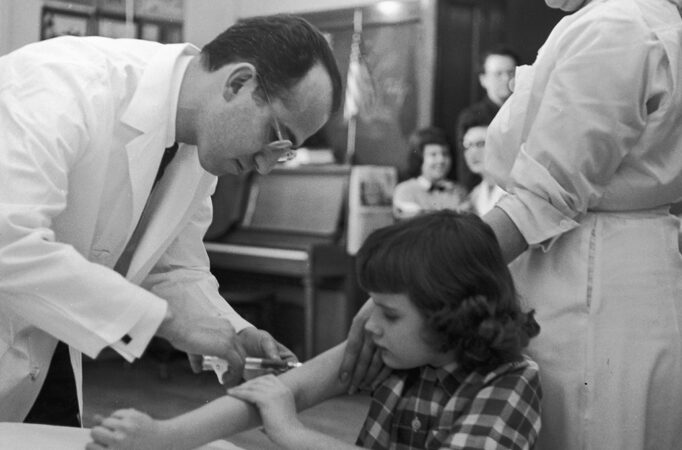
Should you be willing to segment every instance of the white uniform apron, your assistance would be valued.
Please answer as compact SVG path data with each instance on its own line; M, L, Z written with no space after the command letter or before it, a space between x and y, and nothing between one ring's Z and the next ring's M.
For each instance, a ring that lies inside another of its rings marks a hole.
M682 336L680 330L682 319L682 258L678 249L679 220L664 209L638 212L591 212L581 222L581 226L561 236L546 253L538 248L527 252L510 266L524 305L536 309L536 317L542 328L540 338L532 340L528 353L539 363L543 390L543 428L537 449L583 448L596 450L615 449L645 449L660 450L682 448ZM579 411L578 415L568 416L566 411ZM563 404L567 407L552 407Z

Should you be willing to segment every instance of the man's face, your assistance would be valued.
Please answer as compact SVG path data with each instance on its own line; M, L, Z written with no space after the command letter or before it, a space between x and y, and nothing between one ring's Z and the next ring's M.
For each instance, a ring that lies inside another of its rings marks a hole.
M197 138L200 162L203 168L214 175L221 175L227 173L237 174L255 169L262 174L268 173L286 151L267 146L277 138L275 131L275 120L279 124L284 138L290 140L295 148L323 126L329 118L332 100L332 88L330 78L323 66L318 64L314 66L289 92L281 97L275 97L270 94L271 103L255 92L258 85L257 77L252 77L226 99L222 97L218 97L206 107L202 119L198 124L199 132Z
M583 6L589 2L589 0L545 0L545 2L549 7L553 8L560 9L567 12L573 12L579 9Z
M480 83L485 90L489 98L496 104L501 105L511 94L510 81L513 79L515 71L515 62L513 58L505 55L493 55L488 56L484 64L484 73L479 76Z

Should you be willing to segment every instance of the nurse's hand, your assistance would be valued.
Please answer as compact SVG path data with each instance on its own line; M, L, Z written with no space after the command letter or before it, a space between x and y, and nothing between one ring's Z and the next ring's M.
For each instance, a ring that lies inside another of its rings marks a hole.
M373 389L390 374L390 369L384 365L374 343L367 335L365 331L365 325L374 310L374 302L369 298L353 319L347 339L346 349L344 354L339 376L341 382L345 383L350 378L349 394L353 394L359 389Z

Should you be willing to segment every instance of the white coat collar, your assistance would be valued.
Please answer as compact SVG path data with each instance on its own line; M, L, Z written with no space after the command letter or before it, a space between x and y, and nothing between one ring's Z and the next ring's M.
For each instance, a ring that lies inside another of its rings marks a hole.
M133 127L142 132L156 131L159 126L171 125L174 137L175 120L180 84L190 59L182 56L196 56L200 50L191 44L167 44L162 47L154 55L146 67L137 87L134 95L128 107L121 117L121 121ZM159 114L159 110L164 110L170 106L172 118L163 114ZM172 140L166 143L166 147L172 145Z
M162 47L152 56L143 73L130 103L120 118L122 122L141 133L130 141L126 146L132 194L132 218L139 218L151 189L164 149L172 144L175 138L175 118L181 81L191 56L198 54L198 48L188 44L170 44Z
M150 60L139 82L135 94L120 120L141 133L126 145L132 194L133 209L132 216L136 224L146 204L151 215L130 263L127 278L134 282L141 282L177 234L180 227L196 209L192 205L201 203L215 179L200 166L196 146L182 144L156 187L154 196L147 202L165 148L175 141L175 120L181 82L191 58L198 53L198 48L188 44L175 44L162 47Z

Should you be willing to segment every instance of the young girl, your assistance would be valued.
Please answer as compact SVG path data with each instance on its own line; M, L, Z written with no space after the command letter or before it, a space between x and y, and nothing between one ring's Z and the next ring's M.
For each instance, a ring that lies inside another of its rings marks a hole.
M370 293L376 306L365 328L378 348L384 364L392 369L391 375L375 389L367 417L356 445L367 448L425 449L438 448L470 448L523 449L532 448L540 427L540 390L537 365L520 353L539 328L530 314L521 313L513 283L491 229L476 216L447 211L425 215L378 230L369 236L356 257L360 285ZM191 448L229 435L254 425L261 419L268 435L276 444L288 449L357 448L307 428L297 418L295 411L345 392L348 386L339 381L337 374L344 348L341 344L280 377L269 375L257 378L229 390L228 395L186 414L166 421L155 421L148 416L133 410L117 411L92 430L94 442L87 448Z

